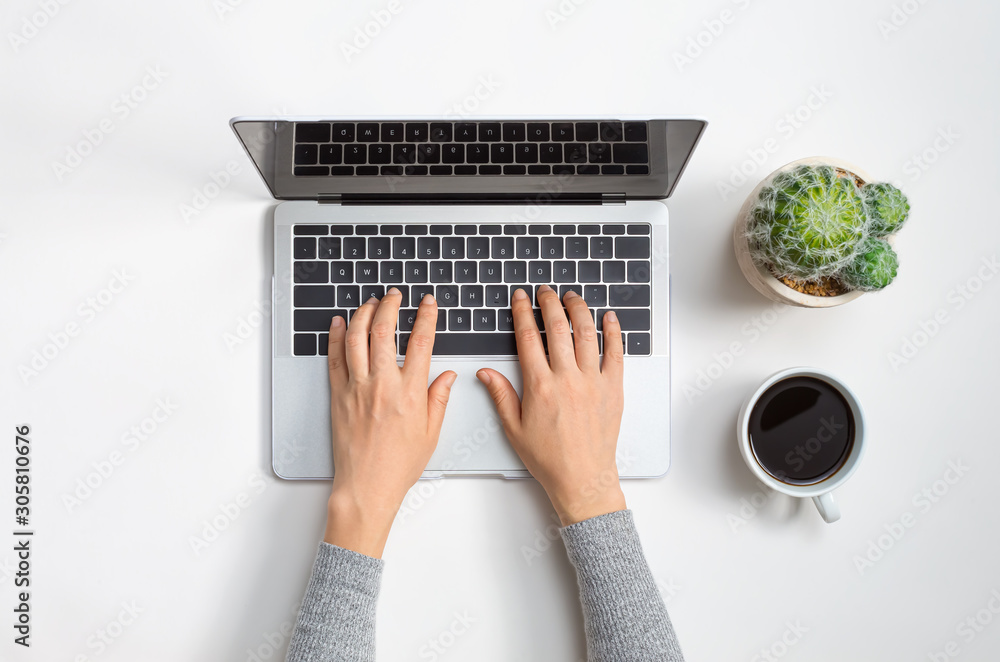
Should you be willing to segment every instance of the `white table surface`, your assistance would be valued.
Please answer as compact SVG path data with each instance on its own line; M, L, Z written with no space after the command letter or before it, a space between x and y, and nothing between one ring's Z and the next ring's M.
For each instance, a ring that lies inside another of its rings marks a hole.
M322 531L327 484L281 482L269 471L269 330L257 311L269 294L269 197L226 125L231 116L253 114L535 114L638 114L705 117L712 123L672 200L673 465L667 477L624 486L687 659L890 660L996 660L1000 647L1000 554L996 508L999 279L981 265L997 258L1000 229L993 200L997 175L997 5L987 2L638 2L563 1L484 3L398 0L390 22L350 62L341 48L389 2L335 3L214 0L156 3L15 0L4 4L2 56L3 213L0 217L2 466L0 593L3 660L279 660ZM581 660L586 652L574 576L559 543L547 547L553 519L542 491L534 483L460 479L419 485L390 538L378 617L379 660L434 659L428 641L441 642L444 660ZM912 220L897 239L902 271L890 289L830 311L771 309L739 273L729 240L735 213L755 183L784 162L817 154L838 156L901 185L913 204ZM738 455L733 426L741 400L768 374L800 363L834 370L858 392L869 415L871 445L857 474L837 493L844 519L826 526L810 504L763 492ZM31 425L33 473L32 649L13 644L13 439L15 425ZM113 129L75 167L57 174L69 150L101 127ZM79 505L65 500L114 453L119 463ZM196 552L191 539L237 502L239 516ZM186 220L182 212L199 191L214 196L206 208ZM34 376L20 373L38 350L53 357ZM719 188L743 163L750 175L726 193ZM62 349L44 348L73 322L75 334ZM908 340L922 345L905 363L891 361ZM221 190L211 189L213 172L239 170ZM458 616L474 621L455 639L447 633ZM248 338L227 347L244 323ZM105 292L118 273L128 284Z

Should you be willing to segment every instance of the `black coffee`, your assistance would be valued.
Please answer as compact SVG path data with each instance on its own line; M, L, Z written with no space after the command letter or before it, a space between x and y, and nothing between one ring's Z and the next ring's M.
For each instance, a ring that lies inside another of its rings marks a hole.
M781 380L770 386L757 401L749 416L749 436L751 449L757 461L766 472L783 482L795 485L806 485L820 482L838 471L844 464L851 451L855 434L855 424L849 405L840 391L825 381L813 377L797 376Z

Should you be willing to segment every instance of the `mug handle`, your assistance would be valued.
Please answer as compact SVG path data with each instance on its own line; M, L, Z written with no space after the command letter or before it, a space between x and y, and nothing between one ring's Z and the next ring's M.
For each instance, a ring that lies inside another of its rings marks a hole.
M812 499L824 521L828 523L837 522L840 518L840 509L838 505L834 500L832 491L827 493L812 498Z

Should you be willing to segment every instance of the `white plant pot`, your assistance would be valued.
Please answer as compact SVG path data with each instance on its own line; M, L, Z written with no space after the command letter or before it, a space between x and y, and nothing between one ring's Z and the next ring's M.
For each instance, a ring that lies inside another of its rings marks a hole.
M813 308L828 308L844 304L861 296L864 292L860 290L853 290L838 296L817 296L802 293L786 285L772 274L766 267L755 264L751 256L746 231L751 211L762 189L769 185L778 174L795 168L801 165L827 165L847 171L855 175L864 183L873 181L870 175L858 167L839 159L828 157L810 157L791 162L781 167L770 174L750 193L740 211L734 226L733 238L736 255L741 271L754 288L770 300L790 305Z

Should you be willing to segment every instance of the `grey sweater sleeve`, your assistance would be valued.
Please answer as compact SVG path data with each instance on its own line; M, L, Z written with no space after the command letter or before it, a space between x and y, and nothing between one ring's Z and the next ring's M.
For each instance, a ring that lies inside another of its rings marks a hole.
M376 607L384 561L320 541L310 578L288 649L286 662L370 662L375 660L375 627Z
M584 617L589 662L683 661L683 657L665 606L643 553L630 509L598 516L560 529L570 561L576 569Z

